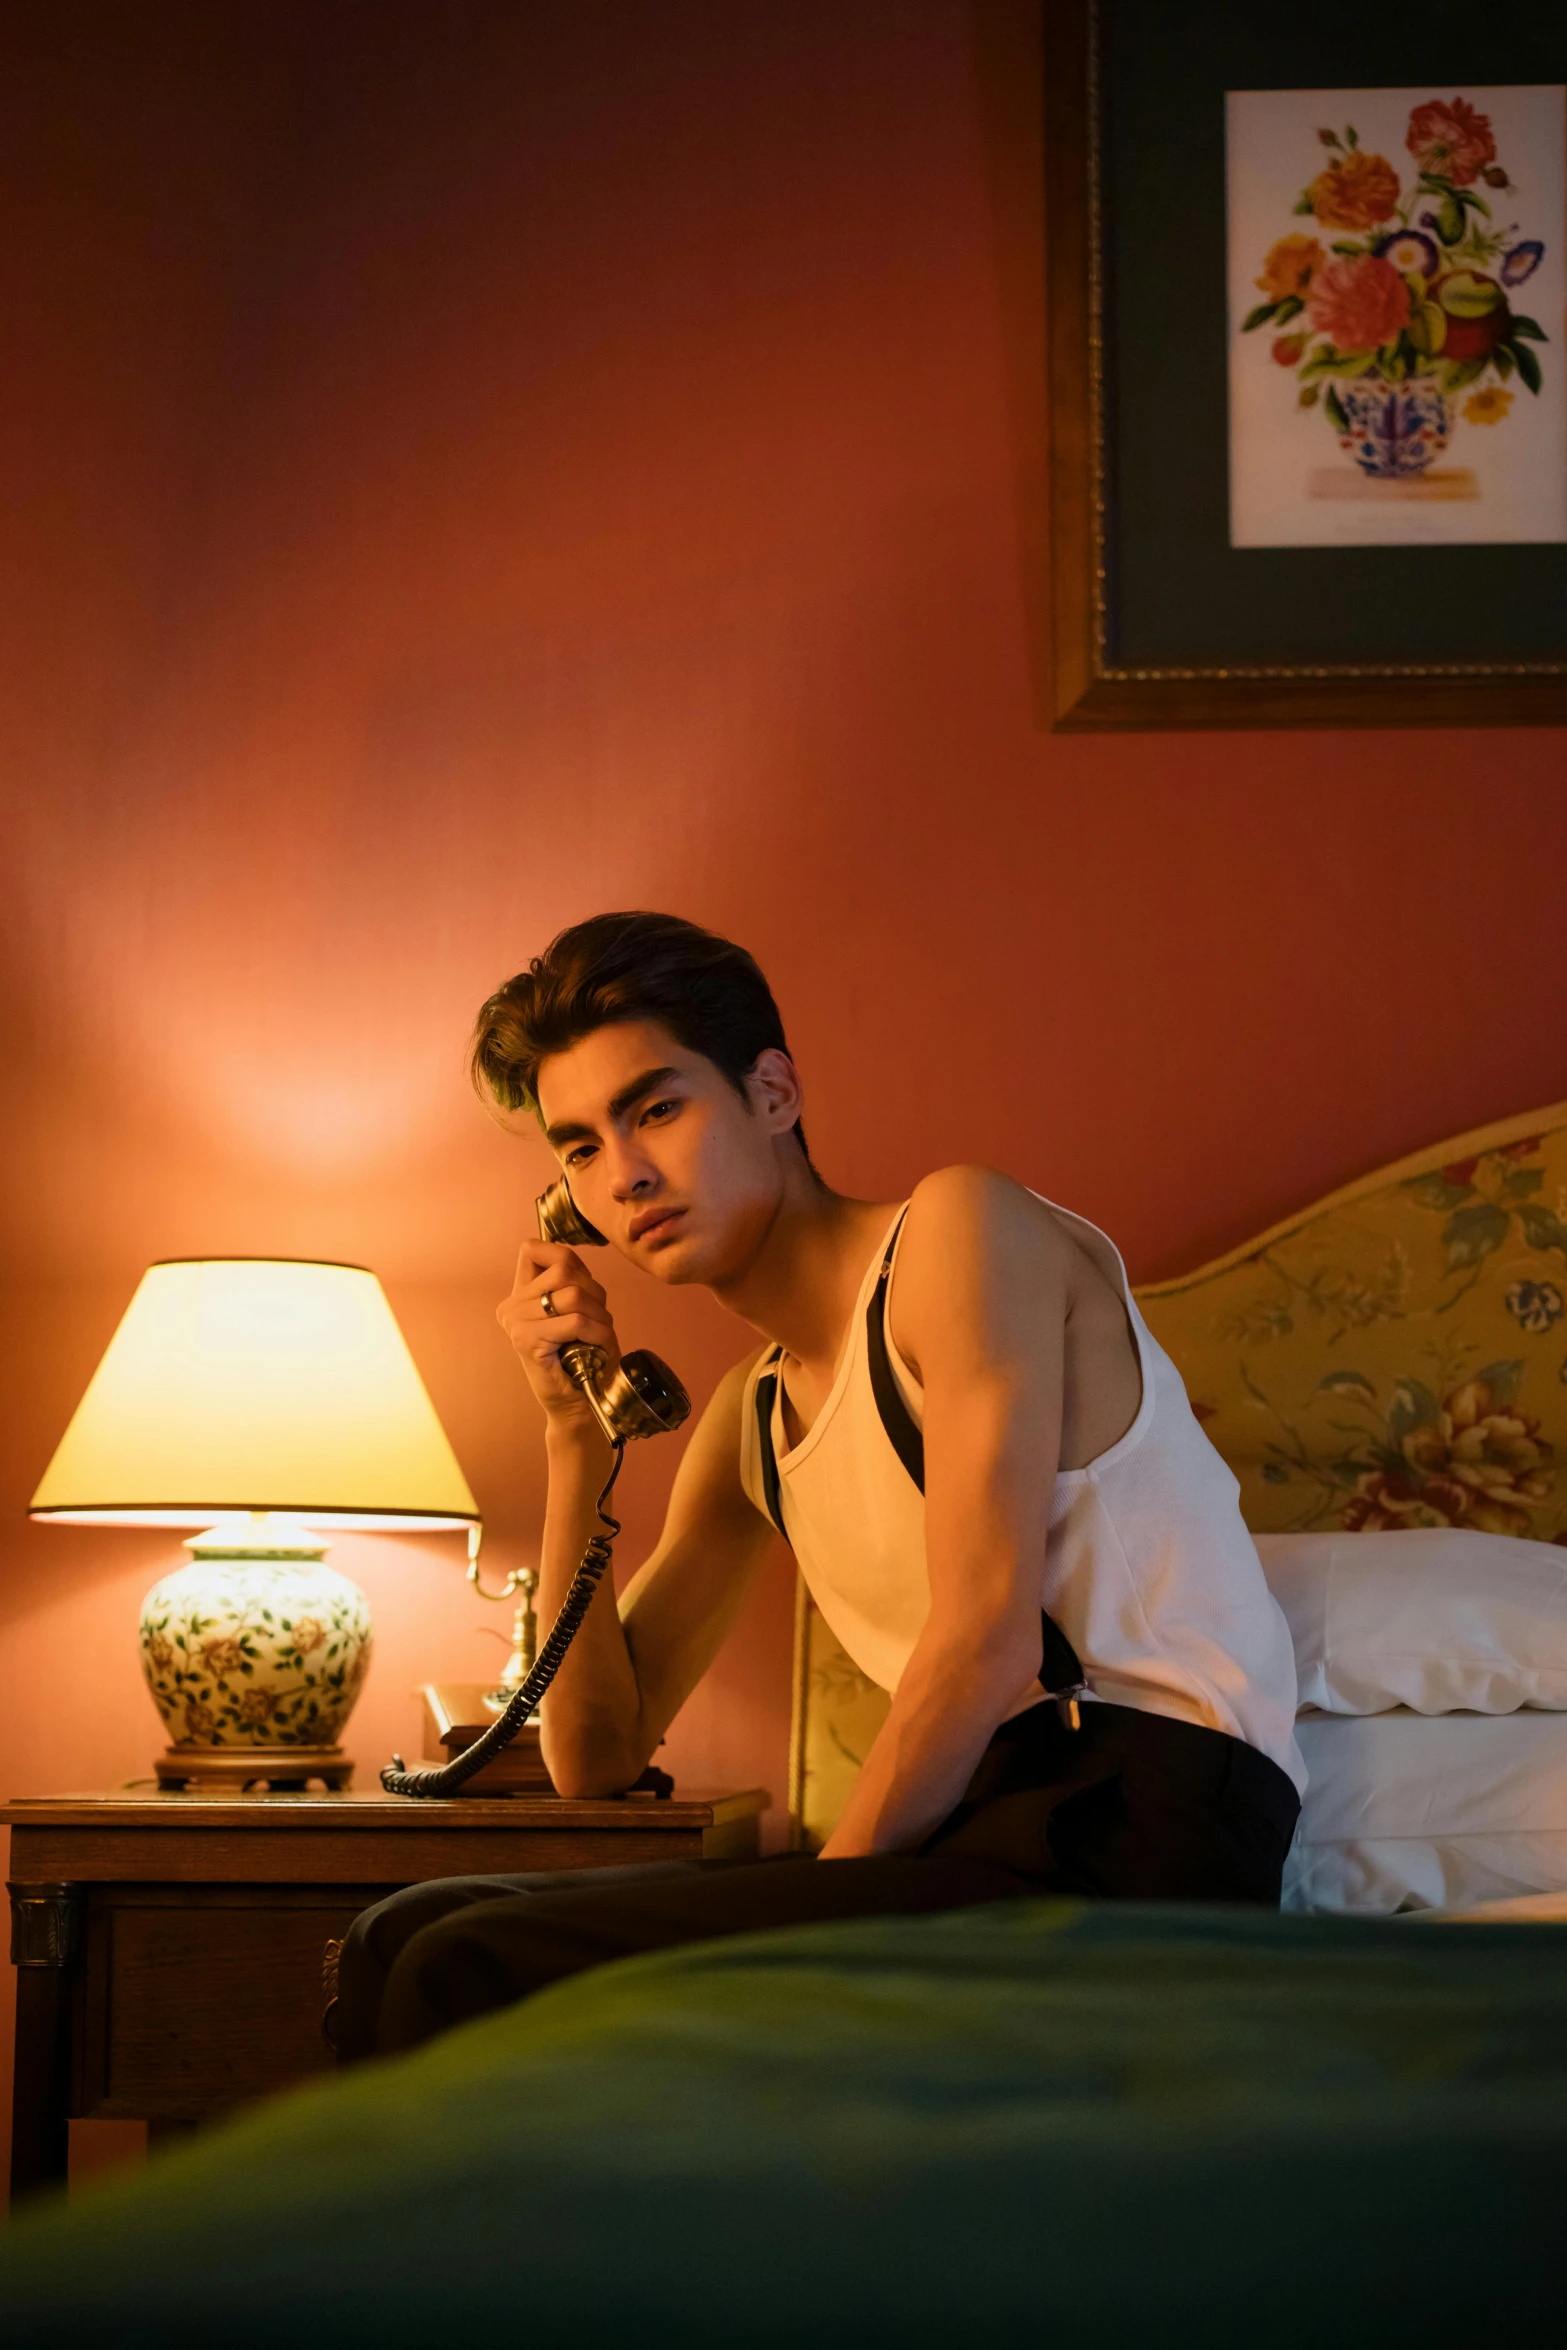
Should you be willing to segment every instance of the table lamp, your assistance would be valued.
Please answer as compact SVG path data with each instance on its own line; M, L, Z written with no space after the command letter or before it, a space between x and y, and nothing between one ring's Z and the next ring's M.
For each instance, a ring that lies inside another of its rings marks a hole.
M143 1604L140 1629L143 1670L172 1742L155 1767L161 1785L346 1785L353 1767L337 1742L369 1667L370 1619L364 1594L324 1563L323 1529L469 1532L472 1546L480 1523L475 1502L376 1276L356 1265L262 1258L161 1261L147 1270L31 1501L32 1518L59 1523L201 1529L186 1542L193 1563L160 1579Z

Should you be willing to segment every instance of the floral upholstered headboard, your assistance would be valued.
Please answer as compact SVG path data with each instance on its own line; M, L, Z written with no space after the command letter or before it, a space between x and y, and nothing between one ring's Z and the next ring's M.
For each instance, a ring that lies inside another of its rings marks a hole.
M1567 1102L1449 1140L1359 1180L1194 1273L1136 1291L1145 1319L1179 1367L1206 1431L1240 1481L1243 1512L1253 1531L1455 1526L1567 1543ZM888 1703L847 1659L801 1587L798 1604L791 1815L797 1840L814 1845L831 1829Z

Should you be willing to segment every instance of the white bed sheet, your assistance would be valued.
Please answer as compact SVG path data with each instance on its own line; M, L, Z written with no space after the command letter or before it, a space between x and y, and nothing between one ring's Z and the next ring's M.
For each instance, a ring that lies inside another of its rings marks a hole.
M1426 1909L1467 1909L1480 1902L1567 1891L1567 1713L1528 1710L1505 1714L1451 1713L1433 1716L1399 1709L1362 1717L1306 1713L1296 1726L1309 1777L1300 1826L1286 1865L1283 1906L1286 1910L1379 1915Z
M1423 1923L1554 1924L1567 1925L1567 1891L1519 1896L1508 1899L1481 1902L1466 1908L1414 1912L1414 1922Z

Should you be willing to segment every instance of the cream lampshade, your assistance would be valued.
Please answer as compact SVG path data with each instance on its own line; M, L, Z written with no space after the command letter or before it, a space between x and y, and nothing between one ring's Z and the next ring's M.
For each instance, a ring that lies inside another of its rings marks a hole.
M345 1784L353 1768L337 1741L368 1669L369 1607L355 1585L323 1565L322 1529L477 1532L477 1506L375 1275L360 1266L241 1257L162 1262L146 1272L32 1499L36 1521L203 1529L188 1541L194 1563L160 1580L143 1605L141 1629L144 1672L173 1742L156 1768L167 1784Z

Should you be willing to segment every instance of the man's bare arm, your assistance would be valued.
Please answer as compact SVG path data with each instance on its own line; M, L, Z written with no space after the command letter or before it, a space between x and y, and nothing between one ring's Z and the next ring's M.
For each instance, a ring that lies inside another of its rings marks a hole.
M771 1529L745 1499L739 1476L740 1410L749 1363L727 1373L692 1434L681 1462L660 1542L617 1610L614 1595L602 1582L542 1707L544 1757L561 1794L583 1796L623 1791L640 1775L675 1711L716 1654L764 1557ZM545 1627L553 1623L590 1539L601 1530L594 1505L612 1469L612 1449L560 1359L560 1348L573 1340L592 1344L612 1366L621 1352L604 1288L574 1249L563 1244L529 1238L521 1244L513 1290L496 1311L545 1415L549 1484L540 1564L539 1615Z
M1045 1543L1060 1447L1070 1244L1046 1209L1012 1180L979 1168L953 1168L927 1179L914 1193L898 1259L892 1316L899 1350L918 1368L923 1385L929 1616L824 1858L916 1849L956 1805L990 1737L1038 1673Z
M708 1668L740 1612L767 1550L772 1530L744 1495L739 1476L741 1404L749 1363L728 1372L695 1428L681 1460L660 1541L617 1605L602 1585L542 1707L542 1747L554 1784L563 1795L588 1796L622 1791L640 1775L678 1710ZM550 1424L548 1439L550 1483L540 1577L541 1621L552 1620L597 1523L593 1503L609 1471L611 1451L596 1429Z

